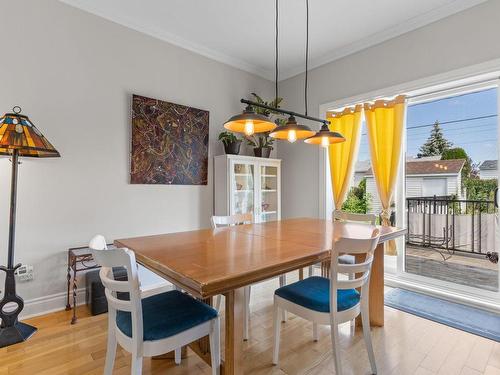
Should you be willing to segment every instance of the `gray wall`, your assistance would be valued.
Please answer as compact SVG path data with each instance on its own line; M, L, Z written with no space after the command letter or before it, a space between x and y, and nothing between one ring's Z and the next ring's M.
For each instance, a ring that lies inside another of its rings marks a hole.
M210 159L208 186L129 185L130 98L134 93L205 109L210 111L210 156L224 152L216 140L222 124L229 116L242 110L239 99L253 92L272 95L272 83L242 71L208 59L68 6L54 0L0 0L2 18L0 72L0 110L3 114L18 104L61 153L60 159L23 160L19 173L18 214L16 261L35 265L35 282L18 284L19 293L27 300L53 295L50 304L40 300L29 312L63 306L61 300L65 288L66 248L85 245L94 234L101 233L109 240L120 237L189 230L208 226L213 204L213 173ZM10 164L5 157L0 162L0 264L6 264Z
M318 114L318 105L366 93L495 59L500 58L500 44L498 38L500 34L500 0L490 1L391 40L312 70L309 76L309 113ZM318 182L319 178L319 149L306 144L290 145L282 142L277 155L283 159L283 217L304 216L317 216L319 212ZM280 83L280 93L285 99L284 107L303 112L303 85L304 78L303 74Z

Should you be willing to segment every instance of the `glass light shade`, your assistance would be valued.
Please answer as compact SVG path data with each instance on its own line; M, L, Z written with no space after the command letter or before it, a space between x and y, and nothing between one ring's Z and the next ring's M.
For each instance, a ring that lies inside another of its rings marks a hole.
M324 147L328 147L329 145L344 142L345 138L341 134L337 132L330 131L327 125L323 124L320 130L311 137L308 138L303 141L309 144L320 145Z
M11 155L16 148L19 156L28 157L60 157L59 153L54 147L41 133L30 120L27 116L20 114L20 107L17 113L14 107L14 113L7 113L0 117L0 155Z
M256 113L251 106L247 106L243 113L233 116L224 124L224 128L234 132L243 133L248 136L257 133L267 132L271 131L276 128L276 124L267 117Z
M292 143L299 139L303 139L311 137L315 134L310 128L304 125L297 124L294 116L290 116L286 124L277 127L270 133L270 137L277 139L286 140Z

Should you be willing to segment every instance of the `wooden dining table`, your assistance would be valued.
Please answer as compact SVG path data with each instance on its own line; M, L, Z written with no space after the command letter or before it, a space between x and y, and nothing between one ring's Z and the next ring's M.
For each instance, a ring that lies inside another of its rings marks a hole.
M271 222L157 235L116 240L115 245L133 250L138 262L170 281L178 287L210 304L213 296L220 294L225 295L225 344L221 374L243 374L242 352L243 348L243 318L245 306L244 287L292 271L329 260L333 241L341 237L364 238L371 236L374 226L363 224L335 222L311 218L298 218ZM383 251L384 243L403 235L405 230L393 227L378 227L380 231L380 241L374 256L370 289L370 323L375 326L384 326L384 264ZM204 361L210 364L210 355L208 341L206 338L189 345Z

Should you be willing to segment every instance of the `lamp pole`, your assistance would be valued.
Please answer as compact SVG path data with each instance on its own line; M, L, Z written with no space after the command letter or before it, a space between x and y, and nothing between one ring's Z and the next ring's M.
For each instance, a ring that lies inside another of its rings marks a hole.
M16 294L15 273L16 269L22 265L20 264L14 265L15 228L16 214L17 190L18 165L19 151L14 148L11 160L12 164L11 185L10 214L8 251L8 260L7 267L0 266L0 269L6 273L5 282L4 296L0 303L0 317L2 321L0 327L0 348L24 341L36 332L36 328L18 321L18 316L24 306L24 300ZM5 306L10 303L15 306L15 309L9 311Z
M14 257L15 235L16 214L17 192L17 184L19 157L19 151L16 149L13 150L12 159L11 187L10 208L9 238L8 247L8 268L13 268Z

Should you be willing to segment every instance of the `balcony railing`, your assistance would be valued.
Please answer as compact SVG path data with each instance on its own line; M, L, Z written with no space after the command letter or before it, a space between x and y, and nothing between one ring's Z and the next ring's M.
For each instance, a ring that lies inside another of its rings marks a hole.
M497 252L495 239L496 233L496 208L493 201L485 200L462 200L444 196L435 196L431 197L425 197L407 198L407 218L408 226L407 243L412 245L446 250L450 257L455 251L484 256L490 252ZM448 256L441 254L445 260Z

